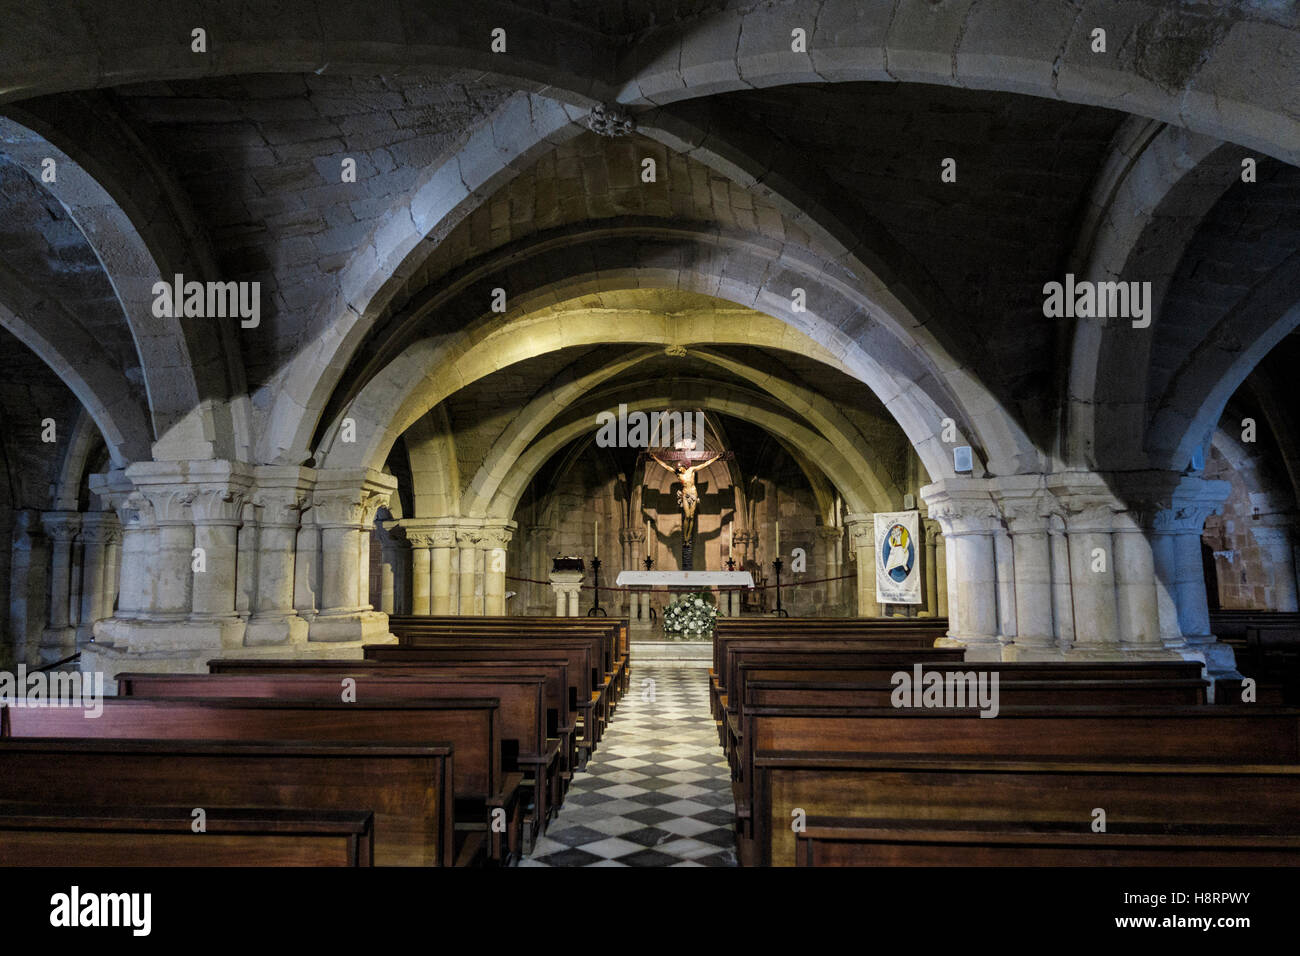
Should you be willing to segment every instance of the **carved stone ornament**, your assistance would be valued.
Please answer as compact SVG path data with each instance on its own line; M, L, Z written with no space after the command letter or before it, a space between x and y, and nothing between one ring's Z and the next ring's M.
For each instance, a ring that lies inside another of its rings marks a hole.
M603 104L594 108L587 117L587 127L599 135L612 138L629 135L635 131L636 127L635 121L622 106L614 104Z

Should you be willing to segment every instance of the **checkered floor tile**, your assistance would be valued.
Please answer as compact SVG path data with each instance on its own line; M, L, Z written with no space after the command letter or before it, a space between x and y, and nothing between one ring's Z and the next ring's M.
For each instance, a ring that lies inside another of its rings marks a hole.
M735 866L733 804L728 766L718 742L708 703L707 670L701 667L646 663L634 665L632 685L585 770L576 775L561 811L522 866Z

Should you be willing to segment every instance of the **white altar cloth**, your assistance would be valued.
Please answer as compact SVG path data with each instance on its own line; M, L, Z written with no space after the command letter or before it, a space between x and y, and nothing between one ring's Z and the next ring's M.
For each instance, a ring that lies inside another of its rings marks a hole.
M751 572L741 571L732 572L722 571L621 571L616 578L617 586L645 587L662 586L671 588L716 587L753 587L754 583Z

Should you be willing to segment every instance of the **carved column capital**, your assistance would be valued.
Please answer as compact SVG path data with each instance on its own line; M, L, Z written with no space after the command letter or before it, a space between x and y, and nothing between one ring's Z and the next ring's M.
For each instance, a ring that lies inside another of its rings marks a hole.
M73 541L81 530L82 516L79 512L70 512L56 511L43 513L41 517L41 524L47 537L57 543L67 543Z
M322 527L369 528L373 523L379 509L387 505L397 488L397 479L372 469L320 471L312 499L317 524Z
M514 532L513 521L509 525L503 524L494 524L485 526L480 532L481 546L487 550L506 549L513 537Z

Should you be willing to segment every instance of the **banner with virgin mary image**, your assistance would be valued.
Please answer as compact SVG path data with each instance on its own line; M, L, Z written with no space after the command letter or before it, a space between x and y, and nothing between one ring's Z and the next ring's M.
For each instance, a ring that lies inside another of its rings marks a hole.
M921 541L918 535L919 511L914 510L894 513L875 513L876 600L883 604L923 604L920 556Z

